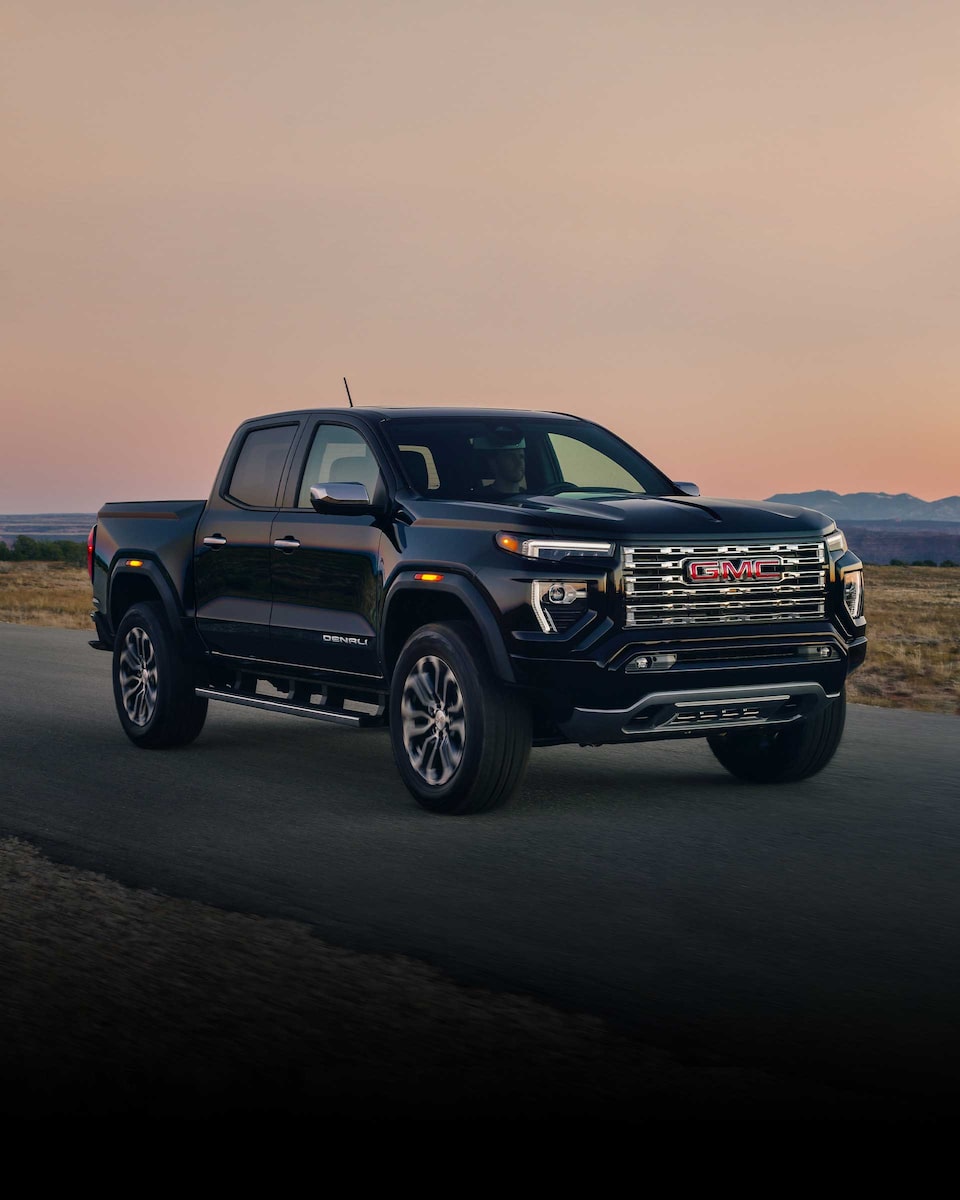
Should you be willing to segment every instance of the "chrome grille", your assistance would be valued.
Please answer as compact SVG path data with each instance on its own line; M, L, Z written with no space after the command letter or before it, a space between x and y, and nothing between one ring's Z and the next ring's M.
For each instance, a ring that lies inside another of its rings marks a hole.
M826 552L824 541L812 539L793 542L705 543L665 546L641 545L624 547L623 562L627 628L781 622L821 619L825 616ZM778 581L740 579L733 582L690 583L684 576L684 563L690 559L741 559L779 557L782 578Z

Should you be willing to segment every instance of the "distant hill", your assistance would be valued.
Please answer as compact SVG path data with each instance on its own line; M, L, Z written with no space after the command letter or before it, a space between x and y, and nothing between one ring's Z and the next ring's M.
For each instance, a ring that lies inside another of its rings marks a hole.
M859 521L960 522L960 496L956 495L933 501L925 501L907 493L895 494L866 492L842 494L826 490L816 490L807 492L790 494L783 493L768 497L771 501L794 504L819 510L838 521Z
M960 564L960 523L940 522L917 523L879 522L861 524L843 518L842 526L850 546L865 563L886 564L895 559L905 562L932 561L937 564L947 560Z
M90 529L96 521L96 513L62 513L58 514L20 514L0 515L0 539L12 546L17 536L24 535L39 539L61 539L73 541L86 541Z

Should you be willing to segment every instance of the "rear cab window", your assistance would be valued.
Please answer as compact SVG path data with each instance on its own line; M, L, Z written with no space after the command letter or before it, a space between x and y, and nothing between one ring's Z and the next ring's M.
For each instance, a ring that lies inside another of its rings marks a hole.
M276 508L278 501L278 494L288 454L298 430L297 423L251 430L246 436L236 459L225 494L228 498L248 507L261 508Z

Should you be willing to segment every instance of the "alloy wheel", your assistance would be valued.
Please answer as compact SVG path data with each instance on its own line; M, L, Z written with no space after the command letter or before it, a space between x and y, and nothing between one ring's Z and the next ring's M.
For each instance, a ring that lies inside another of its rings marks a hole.
M426 783L436 787L447 785L459 768L464 755L466 724L463 698L457 678L449 665L437 656L423 656L413 664L405 680L401 703L402 734L404 746L411 765Z
M119 662L119 676L122 699L127 716L133 724L142 727L148 724L156 711L158 691L158 674L156 654L152 641L144 629L136 625L127 632Z

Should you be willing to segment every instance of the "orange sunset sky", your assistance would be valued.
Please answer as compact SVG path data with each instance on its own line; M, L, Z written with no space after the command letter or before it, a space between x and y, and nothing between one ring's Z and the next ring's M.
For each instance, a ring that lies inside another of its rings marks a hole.
M260 411L343 404L342 374L360 403L493 405L558 409L592 417L618 431L676 478L697 480L704 493L751 497L805 489L909 491L928 500L960 491L960 6L954 2L506 0L387 3L360 0L6 0L0 17L2 194L0 512L94 510L102 501L205 496L234 425Z

